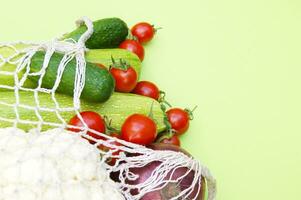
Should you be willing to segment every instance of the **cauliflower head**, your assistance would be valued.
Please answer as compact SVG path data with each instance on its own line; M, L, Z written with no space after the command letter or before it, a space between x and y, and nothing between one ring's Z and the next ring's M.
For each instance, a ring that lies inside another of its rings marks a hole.
M54 129L41 133L34 131L27 133L19 129L13 128L8 128L4 129L0 129L0 200L124 200L124 198L118 190L117 186L109 177L101 163L101 158L96 148L83 139L77 134L70 134L70 132L60 129Z

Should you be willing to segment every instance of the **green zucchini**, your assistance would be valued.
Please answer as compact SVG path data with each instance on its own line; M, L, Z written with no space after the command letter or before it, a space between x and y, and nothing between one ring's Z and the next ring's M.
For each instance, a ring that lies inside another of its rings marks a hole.
M29 45L21 44L16 44L11 47L6 46L0 47L0 56L4 59L10 58L10 61L16 61L21 58L24 54L17 54L17 51L20 51L28 47L29 47ZM5 75L0 73L0 85L2 85L14 87L15 85L15 80L13 75ZM15 72L16 70L16 66L17 65L13 64L6 63L1 66L0 67L0 72ZM36 84L35 84L28 79L27 79L23 87L28 88L32 88L36 86ZM18 73L19 80L21 79L24 74L24 71L22 71ZM4 89L0 88L0 92L1 91Z
M110 99L104 103L81 102L81 111L93 111L106 116L112 120L112 127L118 130L120 130L125 119L132 114L137 113L148 115L152 107L153 118L157 125L158 132L165 130L164 119L164 113L161 109L160 104L156 101L150 98L133 94L113 93ZM1 121L1 118L12 120L16 118L14 108L0 103L0 128L9 127L13 125L11 122ZM27 109L19 105L18 110L20 120L25 120L36 123L40 120L36 115L34 109ZM20 101L21 105L36 107L36 101L32 92L19 91ZM39 93L40 108L55 109L56 106L50 94L44 93ZM44 122L46 122L62 124L62 123L58 118L55 112L41 109L39 110ZM73 107L73 101L72 97L60 94L56 94L55 97L61 108ZM8 91L0 91L0 102L4 102L8 104L14 104L16 99L14 92ZM76 114L72 111L61 111L60 114L67 124L71 117ZM27 130L37 127L37 124L19 123L17 127ZM55 127L43 124L42 129L45 130Z
M91 50L87 51L85 56L87 61L93 63L100 63L104 65L108 70L112 63L112 56L115 60L122 59L128 64L132 66L135 70L136 71L138 76L140 76L141 70L141 62L137 55L132 53L132 52L122 49L94 49L96 50Z
M125 22L118 18L107 18L99 20L93 22L94 28L94 32L91 37L87 40L86 45L87 48L92 49L98 49L113 48L118 47L121 42L125 40L128 34L128 28ZM62 39L66 39L71 38L75 40L77 42L84 32L86 32L87 28L84 24L73 31L69 33L64 35Z

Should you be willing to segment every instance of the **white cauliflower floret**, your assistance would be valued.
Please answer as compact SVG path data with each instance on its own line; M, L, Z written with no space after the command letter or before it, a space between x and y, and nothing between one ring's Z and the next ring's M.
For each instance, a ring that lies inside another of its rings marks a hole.
M35 132L27 133L21 130L14 128L7 128L5 129L0 129L0 200L111 200L124 200L124 198L118 190L115 183L110 179L101 164L101 158L96 148L83 139L77 134L71 134L67 131L60 129L55 129L42 133Z

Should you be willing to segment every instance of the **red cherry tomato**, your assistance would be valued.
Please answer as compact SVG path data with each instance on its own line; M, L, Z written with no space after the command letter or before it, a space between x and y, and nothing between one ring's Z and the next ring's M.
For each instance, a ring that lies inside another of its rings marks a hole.
M112 147L108 147L104 145L100 145L99 148L100 149L103 151L107 152L111 150L111 151L115 151L112 154L112 156L118 156L120 154L121 150L115 149L119 146L123 146L121 144L116 141L112 141L111 143L110 141L110 144L116 146L116 148ZM107 163L111 165L114 165L116 162L117 158L111 158L107 160ZM111 137L121 139L121 138L120 134L116 133L111 133L110 135ZM107 140L109 139L104 139Z
M138 114L133 114L126 119L121 129L121 135L122 139L127 141L130 142L142 145L147 145L153 143L156 138L157 134L157 130L155 122L150 118L144 115Z
M170 138L166 138L161 141L160 142L160 143L169 144L175 145L180 147L181 145L180 138L179 140L178 136L174 135Z
M137 78L138 80L137 74L133 67L129 67L125 70L118 68L112 67L110 70L110 72L113 76L115 80L115 91L128 93L132 91L135 87L137 83Z
M152 98L156 100L158 100L160 96L160 92L158 87L153 83L148 81L139 81L136 86L132 92L136 94L146 96Z
M150 41L151 41L154 36L155 32L156 32L154 27L150 24L145 22L141 22L132 27L131 31L132 35L136 37L140 43L146 43Z
M86 111L80 113L83 119L83 120L89 128L96 131L101 133L105 133L106 129L105 122L101 116L97 113L90 111ZM72 125L78 127L85 127L84 125L78 116L76 115L70 120L69 125ZM103 139L103 137L89 131L90 132L87 132L88 135L96 139ZM67 130L74 132L79 132L82 130L79 128L70 128ZM88 139L88 141L92 144L96 143L95 142L91 140Z
M172 129L174 129L175 130L177 135L180 135L186 132L189 127L189 125L190 117L188 112L182 109L178 108L172 108L166 112L169 123L170 122Z
M121 135L118 133L114 132L110 134L110 136L116 138L121 139Z
M125 49L134 53L138 56L141 61L143 61L144 57L144 48L138 41L132 40L127 40L123 41L120 45L119 48Z

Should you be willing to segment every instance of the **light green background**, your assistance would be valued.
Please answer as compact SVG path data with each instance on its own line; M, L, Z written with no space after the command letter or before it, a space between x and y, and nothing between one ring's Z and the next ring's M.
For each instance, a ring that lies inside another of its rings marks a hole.
M282 199L297 200L301 199L301 149L300 145L301 135L301 97L300 93L301 59L300 53L301 41L301 4L299 0L201 0L165 1L153 0L147 1L137 0L103 1L99 0L71 1L54 0L50 1L20 1L1 1L0 17L1 21L0 41L33 40L45 40L69 30L74 26L73 21L84 14L94 19L117 15L127 21L129 25L145 20L162 27L154 41L146 47L146 58L144 64L143 78L154 81L166 92L171 103L182 107L198 105L190 131L183 138L184 146L211 169L218 181L218 200L253 200L257 199L278 200Z

